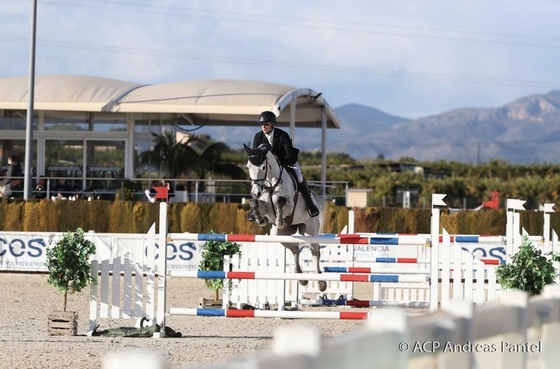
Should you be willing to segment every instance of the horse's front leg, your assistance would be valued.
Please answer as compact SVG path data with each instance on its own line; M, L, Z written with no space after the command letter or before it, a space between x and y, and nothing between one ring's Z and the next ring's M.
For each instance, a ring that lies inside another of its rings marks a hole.
M287 225L284 219L284 209L287 202L286 197L280 196L276 198L276 201L274 201L274 205L276 210L276 227L281 230L285 229Z
M267 222L265 220L262 216L259 210L259 203L257 199L253 197L249 202L249 206L255 217L255 220L258 226L263 227L265 226Z
M302 273L302 270L300 264L300 245L298 244L284 244L285 247L289 249L292 253L294 258L294 272L297 273ZM306 280L300 280L299 282L302 286L306 286L309 282Z
M315 263L316 271L317 275L322 273L320 266L320 245L316 243L312 243L313 244L310 244L311 248L311 252ZM327 284L326 281L318 281L318 287L320 291L320 292L324 292L327 288Z

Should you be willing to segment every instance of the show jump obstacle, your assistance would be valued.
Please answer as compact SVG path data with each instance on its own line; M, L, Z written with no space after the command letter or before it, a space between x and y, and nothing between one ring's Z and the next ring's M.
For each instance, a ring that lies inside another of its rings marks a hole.
M169 238L174 240L252 242L289 242L300 243L313 242L339 244L375 244L384 243L415 244L427 242L424 238L384 236L342 235L338 237L270 236L167 233L167 203L160 203L159 231L156 236L154 223L147 235L143 260L132 260L126 255L118 255L112 260L92 261L92 276L98 280L97 285L92 285L90 304L90 334L96 326L98 318L127 319L151 318L164 328L166 312L166 276L193 278L217 278L283 280L301 280L303 275L294 273L264 273L248 271L225 272L221 271L203 272L167 271L167 247L163 247ZM445 206L443 199L446 195L434 194L432 198L432 209L428 273L406 274L381 273L376 269L371 269L369 274L353 274L355 270L347 268L347 272L314 274L305 273L305 279L354 282L413 283L424 283L429 285L429 307L432 311L438 309L439 304L450 300L450 290L457 296L473 301L483 301L495 298L496 286L484 287L485 281L495 280L494 271L495 265L487 265L465 252L450 252L452 237L456 243L459 236L451 236L444 230L440 235L440 206ZM252 310L171 308L167 314L234 317L259 317L325 319L364 319L370 315L366 312L333 312ZM519 214L514 211L523 209L523 202L508 200L506 242L510 256L521 243L519 231ZM465 280L465 285L454 283L451 289L451 280ZM450 268L452 259L458 267ZM553 243L559 238L554 232ZM545 235L550 234L550 230L545 230Z

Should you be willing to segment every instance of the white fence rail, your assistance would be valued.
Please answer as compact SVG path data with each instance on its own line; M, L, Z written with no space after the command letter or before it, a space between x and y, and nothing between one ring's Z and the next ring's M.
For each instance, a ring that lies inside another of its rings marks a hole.
M235 362L206 367L210 369L272 369L276 368L305 369L337 369L344 368L363 369L393 368L397 369L414 368L462 369L485 368L523 369L528 368L557 368L560 361L560 285L548 285L541 296L529 298L523 291L510 291L502 295L496 302L474 307L473 302L453 301L438 311L423 315L408 316L403 310L389 309L373 309L363 330L330 339L322 339L319 330L304 326L283 326L275 332L271 352L267 352ZM160 356L152 356L143 361L144 368L165 369L165 363ZM121 363L106 359L103 369L122 368Z

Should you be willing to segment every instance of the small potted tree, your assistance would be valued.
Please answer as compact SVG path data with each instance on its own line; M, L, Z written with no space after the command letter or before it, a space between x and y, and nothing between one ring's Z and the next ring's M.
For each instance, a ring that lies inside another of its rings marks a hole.
M233 255L240 252L240 246L238 243L226 241L206 241L202 247L202 259L199 265L199 269L203 271L222 271L224 268L224 256L233 256ZM219 298L219 291L224 288L224 279L209 278L204 280L207 288L214 291L214 300L201 299L201 305L204 306L222 305L222 299Z
M67 312L67 302L68 294L79 292L88 285L97 281L91 277L91 269L90 256L96 253L96 249L95 244L84 237L84 232L81 228L77 228L75 232L67 232L63 237L55 246L46 250L46 264L49 273L47 283L57 288L63 295L62 311L55 311L49 315L49 335L77 335L77 322L78 316L77 312Z
M517 253L513 255L510 263L499 265L496 270L498 281L503 289L517 289L525 291L531 296L540 294L546 285L553 283L557 275L557 271L553 263L560 261L560 254L553 252L544 253L539 249L534 246L527 236L523 236L523 243L520 247Z

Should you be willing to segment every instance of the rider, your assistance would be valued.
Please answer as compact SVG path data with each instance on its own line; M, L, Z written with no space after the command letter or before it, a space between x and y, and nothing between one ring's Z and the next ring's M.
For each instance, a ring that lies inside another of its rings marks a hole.
M278 159L282 165L291 169L296 174L298 185L298 190L302 195L308 208L308 212L311 217L315 217L319 215L319 210L312 200L311 193L308 185L302 174L297 162L298 158L299 150L293 147L291 138L287 132L275 127L276 121L276 115L270 111L263 111L259 117L259 122L261 127L261 131L255 134L253 144L253 150L263 143L271 146L271 151ZM248 218L253 222L254 216L251 211Z

